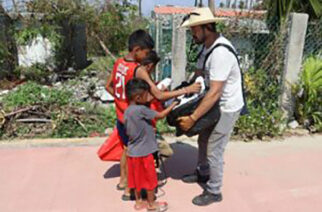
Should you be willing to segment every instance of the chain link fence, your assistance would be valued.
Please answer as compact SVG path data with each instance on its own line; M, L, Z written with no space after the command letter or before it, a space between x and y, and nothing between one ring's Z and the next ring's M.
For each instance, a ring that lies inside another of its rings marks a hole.
M285 119L281 107L281 95L283 91L284 75L284 65L286 61L286 49L289 42L291 30L291 19L283 24L280 24L278 19L271 19L268 23L265 12L258 16L254 11L250 11L248 15L240 15L237 13L232 17L221 23L217 23L217 31L230 40L236 49L240 59L242 71L244 72L244 78L246 90L248 108L250 112L248 116L242 116L237 123L233 133L240 135L247 140L256 137L261 139L267 136L269 137L283 134ZM165 22L163 24L155 25L155 29L159 26L159 33L155 38L159 46L158 51L162 59L159 68L158 78L171 77L171 49L172 44L171 37L172 33L171 28L171 15L164 15ZM308 23L304 50L303 53L303 59L311 55L321 55L321 43L322 39L321 20L317 21L311 21ZM187 37L186 50L187 56L186 77L195 70L196 66L197 56L201 49L200 45L193 44L192 38L189 30L187 30ZM165 68L169 63L170 68ZM159 18L159 23L163 20Z
M305 44L304 48L303 57L304 59L311 55L317 55L320 57L322 57L322 17L320 20L310 21L309 22L307 27L307 31L305 40Z
M280 72L282 68L284 57L283 53L286 45L286 41L287 27L281 27L279 31L271 31L264 17L238 16L231 18L222 23L217 24L217 30L220 32L233 43L240 57L241 65L244 72L252 68L261 69L275 73ZM165 15L163 16L158 16L158 21L152 22L150 25L151 32L153 35L159 48L157 50L161 58L159 66L158 78L161 79L171 76L171 66L172 28L173 15ZM186 46L187 58L187 64L186 71L190 74L195 68L198 54L202 47L193 43L191 34L189 30L187 30L187 42ZM277 20L276 23L271 24L277 24Z
M161 61L158 65L156 74L155 78L158 79L163 79L171 76L171 60L172 54L171 56L172 46L172 27L173 17L171 16L159 16L159 17L150 23L150 32L152 36L156 42L156 49L161 59Z
M262 17L242 16L237 16L230 18L224 23L217 24L217 30L220 32L233 43L240 57L241 65L244 72L252 68L268 71L274 74L280 74L283 68L285 47L287 43L289 22L282 26L276 27L278 24L278 19L270 21L269 25L266 21L264 14ZM158 16L159 25L155 22L150 23L151 32L159 47L157 50L161 58L158 75L159 79L167 77L171 77L171 67L172 25L173 15ZM322 55L322 19L310 21L308 23L304 49L303 54L303 59L311 55ZM190 31L187 29L187 43L186 47L187 57L187 65L186 70L190 74L195 68L198 53L201 49L201 47L193 43ZM158 27L159 34L156 33Z

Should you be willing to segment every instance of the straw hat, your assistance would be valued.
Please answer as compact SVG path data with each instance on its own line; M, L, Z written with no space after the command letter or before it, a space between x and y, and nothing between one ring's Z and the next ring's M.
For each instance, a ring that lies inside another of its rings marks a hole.
M204 8L197 8L194 10L189 14L183 18L183 21L180 27L189 27L201 25L226 20L226 18L215 18L211 10L207 7L202 7Z

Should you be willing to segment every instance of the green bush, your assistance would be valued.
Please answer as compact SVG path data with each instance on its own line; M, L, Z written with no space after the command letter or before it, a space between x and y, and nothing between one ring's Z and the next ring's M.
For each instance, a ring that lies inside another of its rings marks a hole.
M61 138L84 137L89 137L93 132L103 134L106 128L111 128L115 126L116 120L116 115L114 107L104 108L98 105L92 104L85 102L78 102L72 98L71 92L55 89L29 82L19 87L16 91L12 91L3 98L3 109L8 113L27 106L41 105L34 112L38 113L41 118L50 119L52 122L44 123L24 123L16 122L16 118L25 118L30 117L29 112L19 114L19 117L12 117L6 120L5 124L0 126L0 139L25 138L37 137L42 138Z
M51 24L43 23L33 23L35 24L27 23L29 24L19 30L16 31L15 37L17 44L22 45L30 45L32 41L38 37L39 36L46 38L53 44L54 48L58 48L61 46L62 42L62 37L58 32L59 27Z
M304 63L299 84L295 85L294 91L296 98L296 108L295 115L298 122L307 128L311 131L316 132L322 132L322 59L314 56L311 56L306 59Z
M15 74L18 76L24 76L24 79L27 81L32 81L41 83L45 83L48 82L48 78L52 73L47 67L45 64L37 63L35 63L29 67L25 67L19 66L15 69Z
M106 128L111 128L115 126L116 120L116 115L114 107L107 108L98 107L94 107L88 103L81 103L76 107L78 108L80 107L86 110L81 114L65 114L60 111L56 114L53 114L52 119L55 120L56 127L53 131L50 137L59 138L87 137L94 132L101 134L103 134Z
M247 93L247 101L248 105L249 113L248 115L242 116L238 120L234 130L234 133L246 140L257 138L262 139L266 137L271 137L283 134L282 133L281 124L284 121L280 119L282 114L279 108L278 101L279 96L280 92L280 85L279 81L270 75L266 71L260 70L251 69L244 75L245 81L245 85Z
M72 94L68 91L55 89L37 84L33 82L28 82L18 87L16 91L11 92L3 98L2 102L5 110L12 110L13 108L26 106L39 104L46 105L57 105L62 106L70 103Z
M93 63L89 66L82 72L81 71L81 75L86 75L88 72L93 70L94 71L101 73L107 73L107 72L112 70L113 68L114 62L115 62L113 58L106 56L104 57L98 57L93 59Z

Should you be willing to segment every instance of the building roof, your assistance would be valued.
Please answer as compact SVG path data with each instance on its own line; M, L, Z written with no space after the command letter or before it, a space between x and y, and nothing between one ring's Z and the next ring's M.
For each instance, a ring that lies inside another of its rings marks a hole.
M234 17L239 16L237 17L243 16L247 16L251 15L260 16L264 15L266 12L267 11L253 10L242 9L244 10L236 9L230 9L216 8L215 11L215 16L220 17ZM171 6L167 5L169 6L156 6L154 9L154 13L158 15L162 15L179 14L187 14L191 12L191 11L195 9L195 7L187 7Z

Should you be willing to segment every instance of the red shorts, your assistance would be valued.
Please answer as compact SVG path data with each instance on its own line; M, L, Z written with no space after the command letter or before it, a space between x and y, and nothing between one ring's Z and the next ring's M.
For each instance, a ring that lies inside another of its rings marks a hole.
M154 158L152 154L147 155L149 156L137 157L127 157L128 169L128 187L134 189L134 188L138 191L139 191L143 188L147 190L154 190L157 186L157 176L155 168Z

